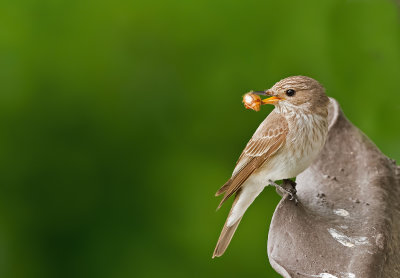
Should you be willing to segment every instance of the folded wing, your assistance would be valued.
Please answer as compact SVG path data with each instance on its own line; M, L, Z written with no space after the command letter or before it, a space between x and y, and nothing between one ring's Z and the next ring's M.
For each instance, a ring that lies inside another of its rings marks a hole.
M288 125L286 119L278 113L272 112L269 115L258 128L255 133L246 146L238 160L231 178L217 191L216 196L223 194L225 194L218 207L218 208L233 194L238 191L251 174L277 153L280 148L284 145L288 131Z

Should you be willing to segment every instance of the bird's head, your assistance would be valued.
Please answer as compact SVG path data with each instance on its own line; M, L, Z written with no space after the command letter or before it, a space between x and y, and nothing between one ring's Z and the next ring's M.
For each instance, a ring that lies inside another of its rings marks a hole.
M303 76L293 76L284 79L278 82L270 89L260 92L254 92L257 94L270 96L269 98L262 100L262 104L272 104L280 108L284 108L291 110L296 109L300 109L311 112L321 112L326 111L329 103L329 98L326 96L325 91L321 84L317 81L309 77Z

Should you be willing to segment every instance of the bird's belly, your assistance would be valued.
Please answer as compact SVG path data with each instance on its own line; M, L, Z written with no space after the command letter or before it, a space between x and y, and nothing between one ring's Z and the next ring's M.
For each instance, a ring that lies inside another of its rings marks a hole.
M279 179L291 178L295 177L309 167L316 157L321 149L321 146L313 146L312 150L307 154L303 155L300 155L292 153L291 155L284 158L284 160L285 160L283 165L286 165L287 170L283 173L281 173L282 175L283 176Z
M303 115L292 121L297 121L296 125L292 126L292 132L288 135L285 147L286 151L282 150L281 155L282 155L281 162L286 170L280 172L278 177L279 179L292 178L298 175L311 165L311 164L318 155L323 147L327 136L327 122L325 118L307 116Z
M318 155L325 143L327 135L327 122L325 118L315 117L307 118L307 116L302 116L295 119L297 123L289 127L292 129L287 136L285 145L272 157L268 160L247 179L246 184L250 184L255 187L268 185L268 180L278 180L296 177L299 174L309 167L314 160Z
M268 180L279 180L291 178L295 177L309 167L314 160L318 155L324 144L325 139L318 142L309 143L306 148L302 151L298 149L287 147L290 149L281 149L271 160L266 162L258 171L251 176L253 184L254 183L267 185Z

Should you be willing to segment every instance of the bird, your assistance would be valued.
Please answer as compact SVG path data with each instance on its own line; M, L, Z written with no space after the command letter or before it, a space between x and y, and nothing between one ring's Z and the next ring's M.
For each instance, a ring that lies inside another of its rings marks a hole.
M275 106L272 111L259 126L238 159L231 177L214 195L218 196L224 194L218 208L230 197L235 194L233 203L216 245L212 258L219 257L224 254L246 210L267 185L279 186L274 182L280 180L289 181L310 166L313 161L324 146L328 131L328 108L330 101L323 86L315 79L305 76L292 76L281 80L265 91L253 92L254 94L270 96L269 98L262 100L262 104L271 104ZM284 189L293 199L297 200L294 191Z

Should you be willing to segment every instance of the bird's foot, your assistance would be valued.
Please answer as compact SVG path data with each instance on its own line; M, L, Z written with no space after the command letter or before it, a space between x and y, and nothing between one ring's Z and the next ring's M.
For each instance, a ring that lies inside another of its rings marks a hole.
M295 203L297 205L299 201L298 200L296 193L297 193L296 186L296 182L295 182L292 180L288 179L284 179L282 185L283 188L285 188L285 190L290 196L289 200L293 200Z
M283 185L286 185L294 189L295 189L297 184L296 183L296 182L290 179L284 179L283 181Z
M275 186L277 191L281 196L285 193L286 193L290 196L289 200L293 200L295 203L297 205L299 201L298 200L296 193L297 193L296 187L296 183L293 181L289 179L284 179L282 185L280 185L271 180L267 181L272 185Z

